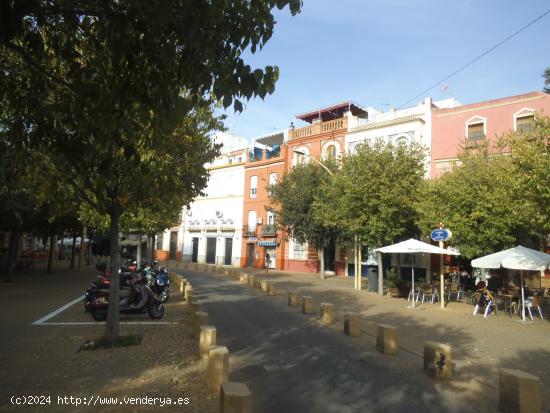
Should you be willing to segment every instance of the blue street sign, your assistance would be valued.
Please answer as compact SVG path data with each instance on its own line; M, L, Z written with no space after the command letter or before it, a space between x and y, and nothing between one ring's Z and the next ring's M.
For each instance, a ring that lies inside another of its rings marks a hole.
M431 233L431 239L434 241L446 241L450 236L450 231L444 228L440 228L433 230Z

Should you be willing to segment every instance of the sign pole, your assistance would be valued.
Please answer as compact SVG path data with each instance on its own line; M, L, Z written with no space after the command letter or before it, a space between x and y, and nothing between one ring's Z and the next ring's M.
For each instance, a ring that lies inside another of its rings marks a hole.
M445 299L444 295L445 291L444 279L443 268L443 255L441 255L440 264L440 305L443 310L445 307ZM440 248L444 248L444 241L439 241L439 246Z

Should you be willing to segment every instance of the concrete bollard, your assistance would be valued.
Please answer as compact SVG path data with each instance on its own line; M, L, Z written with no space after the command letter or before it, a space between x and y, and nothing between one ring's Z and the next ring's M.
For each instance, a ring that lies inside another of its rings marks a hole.
M190 283L187 283L185 287L184 288L184 296L185 300L188 300L189 295L193 292L192 287Z
M247 283L249 287L254 287L255 279L255 275L249 274L248 278Z
M200 326L199 349L199 354L201 358L205 358L208 356L209 348L216 345L216 328L213 326L205 325Z
M320 318L323 324L328 325L332 324L334 321L334 308L333 304L329 303L321 303L320 306Z
M209 349L206 373L206 380L208 389L212 391L219 392L221 389L221 385L228 381L229 359L229 352L226 347L214 346Z
M261 289L262 292L268 293L269 283L269 281L264 279L260 281Z
M245 383L231 382L227 382L221 385L220 404L220 413L252 413L252 395L248 387Z
M309 296L303 296L302 299L302 313L307 314L315 314L315 307L313 299L313 297Z
M272 282L268 282L267 287L268 288L267 295L270 296L275 296L277 295L277 291L276 284Z
M357 313L346 313L344 316L344 334L353 337L358 337L361 335L360 322L360 315Z
M501 369L499 371L499 408L501 412L508 413L541 413L540 378L520 370L510 369Z
M242 273L240 277L240 279L241 283L246 284L248 284L249 274L247 273Z
M425 373L430 377L437 379L450 379L452 375L452 348L450 345L431 341L426 341L424 344L424 359L423 368Z
M202 325L206 325L208 322L208 313L201 311L196 311L194 315L194 338L200 339L201 327Z
M185 292L185 288L187 284L187 280L185 278L181 278L179 281L180 290L180 293L184 294L183 293Z
M261 281L262 281L259 277L255 277L254 282L254 288L260 290L261 290Z
M289 291L288 294L288 306L297 307L300 305L301 299L301 298L298 292L294 291Z
M382 324L379 324L377 330L377 350L382 353L392 355L397 354L398 350L397 337L397 328L394 326Z
M224 273L225 276L231 276L232 274L232 272L230 268L225 268L223 273Z

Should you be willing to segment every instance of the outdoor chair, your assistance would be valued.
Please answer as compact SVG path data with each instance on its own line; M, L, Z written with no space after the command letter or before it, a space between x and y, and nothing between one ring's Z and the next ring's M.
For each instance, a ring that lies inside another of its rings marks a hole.
M459 301L460 297L460 296L463 292L461 285L460 287L455 284L452 284L448 290L447 293L447 301L449 302L451 299L452 295L455 295L457 303Z
M531 320L533 320L533 317L531 309L533 308L537 309L542 320L543 320L543 316L541 308L542 302L541 297L536 295L532 297L532 298L525 301L525 304L530 316Z
M428 301L429 299L431 304L432 304L436 301L435 300L439 301L439 297L438 294L437 289L432 286L429 285L424 288L422 295L422 303L424 303L424 300Z

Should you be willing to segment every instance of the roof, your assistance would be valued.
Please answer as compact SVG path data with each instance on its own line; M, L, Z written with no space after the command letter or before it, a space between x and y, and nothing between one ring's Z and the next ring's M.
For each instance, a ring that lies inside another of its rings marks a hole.
M284 141L284 132L281 132L274 134L258 139L255 140L255 142L271 147L275 145L281 145Z
M307 112L296 116L299 119L309 123L312 123L314 119L320 118L323 122L341 118L345 112L351 111L351 113L356 116L368 113L365 107L359 106L350 100L341 103Z
M463 105L452 108L438 108L434 109L439 113L447 113L457 111L461 111L469 109L479 108L490 105L498 104L515 103L515 101L523 99L534 98L540 97L541 98L545 97L550 97L550 95L547 93L539 91L531 92L512 96L483 101L470 104Z

